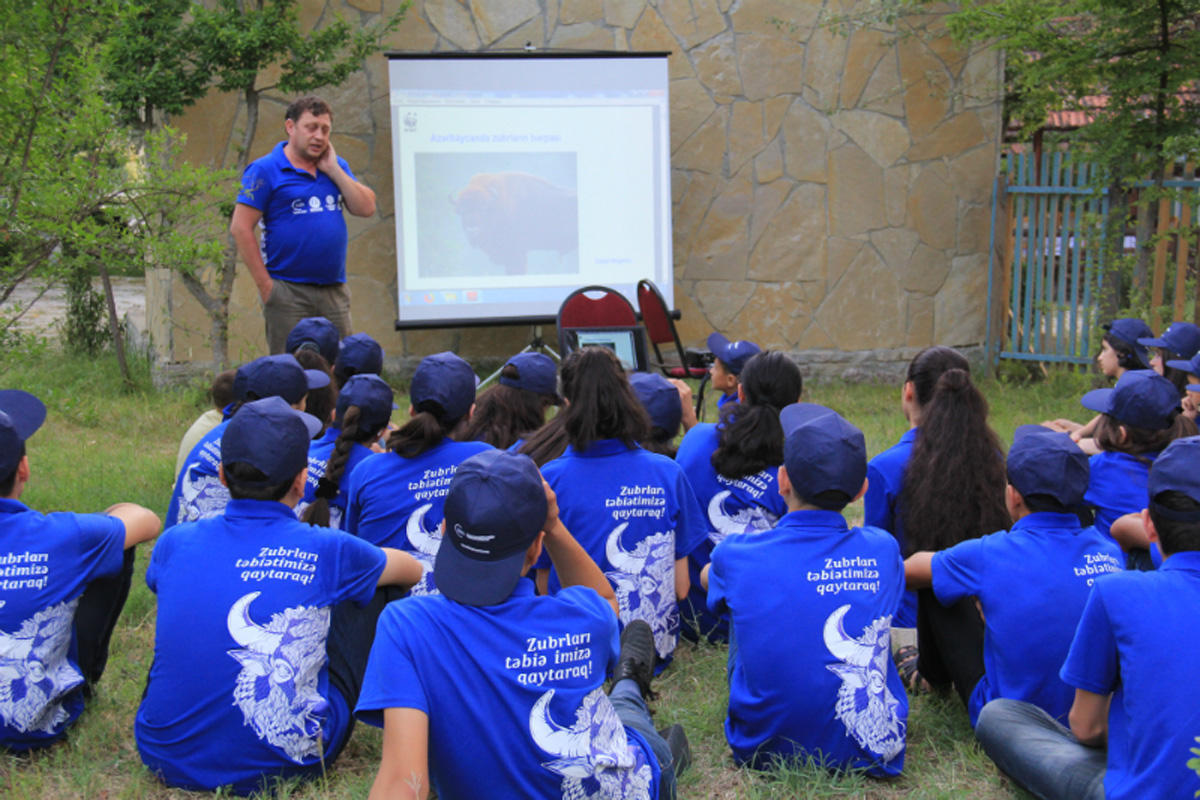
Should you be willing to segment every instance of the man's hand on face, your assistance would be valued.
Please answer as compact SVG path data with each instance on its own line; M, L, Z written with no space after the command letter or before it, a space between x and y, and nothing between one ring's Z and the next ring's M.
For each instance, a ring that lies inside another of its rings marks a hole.
M323 152L317 160L316 165L319 171L329 174L338 168L337 156L332 141L329 140Z

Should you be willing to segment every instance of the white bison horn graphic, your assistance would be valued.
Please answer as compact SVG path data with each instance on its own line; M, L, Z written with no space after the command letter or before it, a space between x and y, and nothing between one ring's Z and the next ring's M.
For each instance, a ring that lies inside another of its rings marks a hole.
M555 690L549 689L538 699L531 710L529 722L532 737L540 748L562 759L588 759L592 754L590 738L586 720L579 730L562 726L555 722L550 712L549 705L555 694ZM573 777L586 777L593 772L589 764L581 764L581 773Z
M843 625L844 618L850 608L849 603L840 607L831 614L825 622L823 635L825 644L831 654L846 663L861 667L867 667L870 663L875 650L870 644L865 644L846 634Z
M647 553L639 555L622 549L621 537L629 523L620 523L610 534L606 542L605 554L608 560L616 570L632 575L640 573L644 567Z
M424 518L426 514L432 507L432 503L426 503L415 510L409 517L406 528L406 534L409 541L416 550L427 555L436 556L440 545L440 540L424 527Z
M227 619L227 625L230 635L238 645L256 653L273 654L282 642L283 633L273 633L254 622L249 615L247 606L262 593L255 591L247 594L240 598L231 606Z

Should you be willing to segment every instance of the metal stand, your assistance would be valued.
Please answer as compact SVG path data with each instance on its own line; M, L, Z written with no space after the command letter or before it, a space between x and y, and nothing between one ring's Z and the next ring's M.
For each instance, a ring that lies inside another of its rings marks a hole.
M520 353L545 351L556 360L561 362L561 356L543 340L543 326L536 324L531 326L531 337L529 342L520 352ZM502 367L480 382L477 388L482 388L498 378L503 368Z

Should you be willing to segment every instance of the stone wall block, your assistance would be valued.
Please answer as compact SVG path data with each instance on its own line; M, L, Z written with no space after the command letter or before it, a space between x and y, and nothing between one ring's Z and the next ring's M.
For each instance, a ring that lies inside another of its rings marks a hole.
M861 240L836 237L830 237L828 241L828 256L826 268L827 286L835 286L842 278L858 257L861 250L866 244Z
M840 281L832 288L816 313L816 319L824 330L833 333L836 347L843 350L868 350L882 343L892 344L904 340L906 317L905 297L892 271L879 257L873 248L863 247Z
M561 0L561 5L558 16L558 22L566 25L595 21L603 16L604 0ZM549 0L550 5L554 5L553 0Z
M798 42L777 36L739 33L736 38L738 65L746 100L760 100L786 94L795 94L800 90L805 72L805 46Z
M854 32L850 37L840 89L840 107L845 108L853 108L857 106L867 84L883 56L890 51L888 36L878 31L864 28Z
M486 43L494 42L501 36L530 20L540 16L541 10L538 0L504 0L500 2L493 0L470 0L470 8L482 41Z
M910 167L906 165L898 165L885 170L884 176L884 200L886 217L889 225L895 227L904 225L907 212L907 202L910 180Z
M919 239L916 233L906 228L900 227L893 227L870 233L870 241L886 265L898 272L910 261L917 246Z
M334 87L325 87L318 92L330 105L333 111L333 135L341 134L362 135L370 136L375 133L375 127L370 115L371 94L366 70L361 70L351 74L341 85ZM279 125L283 124L281 115ZM260 125L263 120L260 116Z
M960 80L964 96L964 106L969 109L983 106L998 106L1002 88L1000 79L1001 73L1001 57L998 51L988 47L978 47L972 51L966 63Z
M748 299L754 292L755 284L743 281L711 280L703 280L695 282L695 294L696 300L706 319L713 329L723 330L735 328ZM706 337L709 331L700 333L702 337Z
M778 133L786 113L794 99L790 96L785 95L768 99L764 103L764 129L766 140L774 139Z
M732 26L740 33L758 34L802 41L807 39L818 20L822 9L822 3L811 0L741 0L731 14Z
M756 342L765 349L792 348L809 325L811 314L805 311L787 291L785 285L758 283L732 330L733 335Z
M610 25L628 29L633 28L646 5L646 0L604 0L604 18L606 23Z
M907 319L905 344L914 347L923 347L934 341L934 298L917 294L909 294L907 298Z
M494 49L518 49L530 44L539 48L545 45L545 35L544 24L540 18L535 18L504 35L490 46Z
M709 39L726 29L725 19L718 8L715 0L658 0L657 6L662 19L677 38L684 44L685 48L690 48Z
M904 88L904 99L909 131L914 140L920 140L933 130L946 116L950 108L949 91L949 78L940 60L934 56L922 42L914 37L902 40L898 45L900 60L900 74Z
M645 9L631 35L630 41L633 51L666 51L671 53L668 59L668 74L671 81L695 75L695 71L687 55L683 52L679 43L653 7Z
M347 5L352 8L369 13L379 13L382 9L382 4L381 0L346 0Z
M690 254L693 243L701 237L699 227L717 193L718 185L718 177L702 173L693 173L681 200L674 205L672 217L674 258L677 265L686 263Z
M550 47L585 49L599 49L603 50L612 49L613 39L611 30L599 23L588 22L571 25L558 25L552 35L549 43Z
M427 355L448 350L454 350L458 343L458 329L413 329L400 332L402 355L418 358L422 358ZM406 396L399 396L396 400L398 405L404 405ZM387 345L381 340L386 355L391 356ZM396 333L390 338L394 341Z
M318 2L303 3L299 4L298 13L298 29L305 33L309 33L319 25L325 13L328 3L324 0L318 0Z
M783 166L782 149L779 140L774 140L754 159L754 172L755 180L761 184L767 184L783 176Z
M708 334L714 330L714 326L694 299L697 295L696 284L684 281L676 281L674 292L674 305L680 312L680 317L676 324L676 328L684 347L694 347L701 346Z
M911 161L922 161L963 152L980 144L987 140L988 134L981 125L978 115L973 112L965 111L950 117L915 142L908 151L907 158Z
M227 132L233 130L234 119L239 115L238 97L232 93L218 92L214 90L198 100L188 114L173 119L173 124L187 137L181 152L181 158L186 162L218 167L224 163L227 149L231 151L229 136ZM214 137L212 132L220 132L220 137Z
M470 363L481 378L500 366L512 355L517 353L530 343L530 329L521 325L501 328L472 327L460 329L458 336L457 352ZM546 336L556 336L555 329L551 325ZM547 339L557 350L557 338Z
M727 142L726 135L726 124L729 114L729 106L719 106L698 129L680 145L673 149L672 166L675 168L696 170L712 174L721 174L723 166Z
M936 250L923 243L918 244L908 260L897 265L897 276L901 287L907 291L928 295L935 295L944 284L950 269L950 259L945 251Z
M835 348L836 344L814 318L805 329L796 344L797 349L803 352L797 360L801 368L802 374L806 383L812 378L810 362L811 351L816 349Z
M726 32L694 48L690 54L696 70L697 77L713 94L718 102L729 103L733 97L742 95L742 84L738 72L737 55L735 51L733 34Z
M673 152L678 151L680 147L705 121L710 119L717 107L703 85L697 79L684 79L671 82L670 131Z
M803 102L793 102L783 121L785 169L788 175L800 181L827 182L827 142L833 129L827 117Z
M870 156L881 167L889 167L910 147L907 130L901 122L883 114L867 111L850 110L836 113L831 118L833 125L844 132Z
M480 46L480 40L469 11L456 0L425 0L424 9L429 22L436 31L457 49L468 50L477 50Z
M997 174L997 153L992 146L980 146L955 156L949 163L951 182L955 188L960 201L970 204L991 204L993 180L988 179Z
M429 51L436 45L437 35L424 18L417 4L410 6L400 26L384 38L385 49ZM399 3L388 0L383 13L388 14L394 13ZM386 64L387 58L380 56L368 60ZM372 85L378 91L380 87L377 83ZM382 86L385 91L387 87L386 82Z
M729 155L728 172L735 175L745 163L761 152L765 144L763 132L762 104L742 101L732 103L728 139L728 151Z
M804 184L796 187L757 240L750 258L747 276L750 280L795 282L825 281L826 235L824 220L825 188L814 184Z
M983 343L986 331L987 253L977 253L954 258L947 280L935 299L934 342L950 346L973 345Z
M897 55L893 46L880 60L859 99L858 106L863 109L887 114L901 119L905 116L904 93L900 78Z
M949 182L948 172L943 164L935 162L924 167L912 186L907 202L907 224L917 231L922 241L935 249L948 250L954 247L958 208L953 189Z
M694 242L687 263L686 274L689 279L740 279L745 277L748 248L749 214L752 201L752 191L749 179L743 176L730 180L713 201L699 229L703 231L703 238Z
M830 153L828 169L829 181L829 232L835 236L851 236L887 226L884 204L883 172L871 157L854 144L847 144Z
M961 211L958 217L957 244L955 255L964 255L972 253L986 252L989 246L991 229L991 209L990 205L969 205Z
M350 272L348 279L352 300L352 319L354 332L365 332L377 340L388 355L401 355L397 351L397 335L395 328L397 302L395 269L393 265L389 275L385 277Z
M753 248L795 185L788 180L776 180L766 184L759 177L754 189L754 197L751 217L750 244Z
M828 28L822 27L816 29L808 40L804 77L805 88L804 97L812 105L827 112L831 112L837 109L839 91L846 58L847 46L846 38Z

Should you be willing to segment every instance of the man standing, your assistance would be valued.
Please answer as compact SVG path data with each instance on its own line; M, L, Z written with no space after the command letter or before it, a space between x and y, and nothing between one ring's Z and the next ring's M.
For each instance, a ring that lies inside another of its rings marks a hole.
M375 214L375 192L356 180L345 161L337 156L330 139L332 115L329 105L317 96L306 96L295 101L286 109L285 128L288 138L265 156L251 163L244 173L230 227L237 249L248 267L262 299L268 345L272 354L284 352L287 334L302 317L323 316L334 323L343 337L350 333L350 301L345 272L347 229L341 208L361 217ZM255 233L255 226L261 222L263 229L261 247Z

